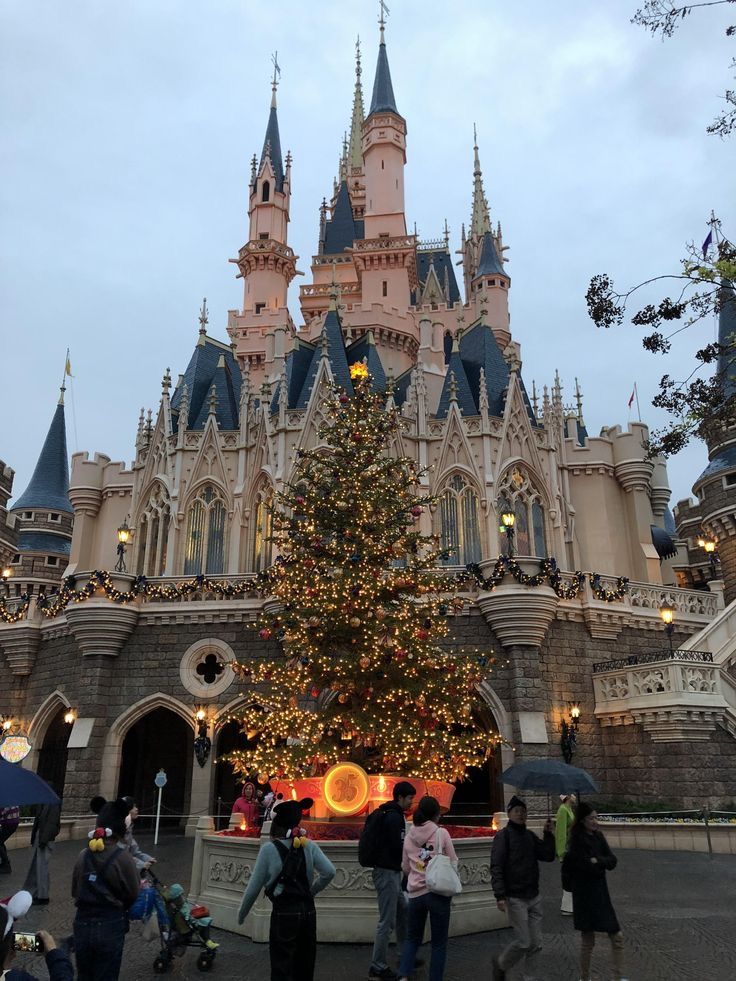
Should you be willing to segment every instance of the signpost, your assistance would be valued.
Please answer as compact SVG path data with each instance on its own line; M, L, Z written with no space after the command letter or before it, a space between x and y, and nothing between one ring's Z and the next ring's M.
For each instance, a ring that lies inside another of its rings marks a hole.
M162 795L162 791L167 782L167 776L164 770L160 769L156 775L154 781L155 785L158 789L158 795L156 817L155 828L154 845L158 844L159 829Z

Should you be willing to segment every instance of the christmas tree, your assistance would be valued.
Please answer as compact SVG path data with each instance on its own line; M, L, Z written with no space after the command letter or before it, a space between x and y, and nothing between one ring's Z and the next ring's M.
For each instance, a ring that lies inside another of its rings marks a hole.
M421 475L412 460L391 455L401 424L397 410L386 407L386 395L374 391L365 365L351 367L352 393L334 387L326 402L327 417L319 432L319 447L299 453L294 481L274 505L273 529L281 553L267 574L269 591L279 607L260 624L260 638L278 641L282 654L267 661L235 665L241 679L257 687L260 711L250 711L242 721L252 747L226 756L241 775L290 779L323 773L332 763L350 759L370 771L453 781L464 778L469 767L482 765L499 739L474 724L475 690L493 659L487 652L446 651L438 644L449 632L448 614L461 610L465 602L454 593L455 579L434 569L441 554L437 538L419 533L419 518L434 500L419 493Z

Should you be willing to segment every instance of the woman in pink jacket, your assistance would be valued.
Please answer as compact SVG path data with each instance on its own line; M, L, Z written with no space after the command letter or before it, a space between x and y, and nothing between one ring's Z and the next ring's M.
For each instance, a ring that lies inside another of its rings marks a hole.
M427 866L432 857L440 850L457 866L457 857L448 831L438 826L441 812L438 801L434 797L426 796L421 799L413 816L413 823L404 840L402 868L408 879L408 921L407 938L404 942L399 971L401 981L407 981L413 972L418 949L422 944L427 915L429 915L431 936L431 957L428 981L442 981L446 959L451 907L451 898L428 892L425 875Z

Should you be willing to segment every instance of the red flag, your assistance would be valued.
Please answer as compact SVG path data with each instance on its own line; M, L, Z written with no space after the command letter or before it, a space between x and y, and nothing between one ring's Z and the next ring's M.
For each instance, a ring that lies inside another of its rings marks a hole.
M630 397L628 401L628 408L631 409L633 403L636 396L636 384L635 384Z

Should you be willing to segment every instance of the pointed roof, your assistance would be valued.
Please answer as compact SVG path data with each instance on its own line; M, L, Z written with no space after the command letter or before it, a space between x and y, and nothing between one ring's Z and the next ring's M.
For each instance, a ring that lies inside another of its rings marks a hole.
M205 334L200 334L199 342L195 346L191 359L171 399L172 421L177 432L179 411L185 388L188 395L188 428L192 430L203 429L209 410L208 397L214 384L217 399L216 416L219 428L228 431L237 430L239 426L239 407L241 384L241 372L230 346L211 338Z
M382 31L382 38L380 43L369 115L378 112L390 111L399 115L393 91L390 71L385 42Z
M347 353L349 365L365 360L372 379L372 390L377 391L382 391L386 389L387 383L385 372L376 347L372 331L367 331L362 337L349 346Z
M437 416L442 419L448 415L452 394L456 394L459 409L464 416L471 416L478 415L478 410L457 342L455 340L452 350L437 411Z
M362 128L364 120L364 109L361 76L362 74L359 37L356 46L356 54L355 85L350 130L347 151L347 167L362 167L364 163L362 151Z
M63 396L64 388L63 389L35 468L29 484L10 510L13 512L30 508L39 508L68 513L74 513L69 497L69 476Z
M362 226L359 235L356 221L354 220L351 201L347 183L344 179L340 185L331 219L325 223L324 245L321 251L325 255L342 253L346 249L352 247L355 239L362 237Z
M474 181L472 211L470 225L470 235L479 237L491 231L490 219L488 203L484 191L475 126L474 127Z
M276 190L282 191L284 182L284 172L277 113L276 94L274 89L260 162L259 171L261 170L267 157L270 159L276 181Z
M310 364L296 407L302 409L307 407L317 374L322 351L323 344L326 344L327 356L335 383L343 387L348 394L352 394L353 390L343 332L337 310L330 308L325 318L320 340L314 347Z
M460 339L459 347L465 370L473 392L479 395L481 367L484 372L489 415L502 417L506 398L505 397L509 382L509 369L491 328L480 320L463 333Z
M416 252L417 274L420 288L412 293L412 303L415 305L419 303L431 268L433 266L435 274L442 288L443 295L447 284L449 295L449 304L456 304L460 299L460 294L455 274L452 258L448 249L427 250L420 248Z
M510 278L505 271L497 250L493 234L490 230L483 235L480 257L477 269L472 279L476 279L485 276L501 275L508 279Z

